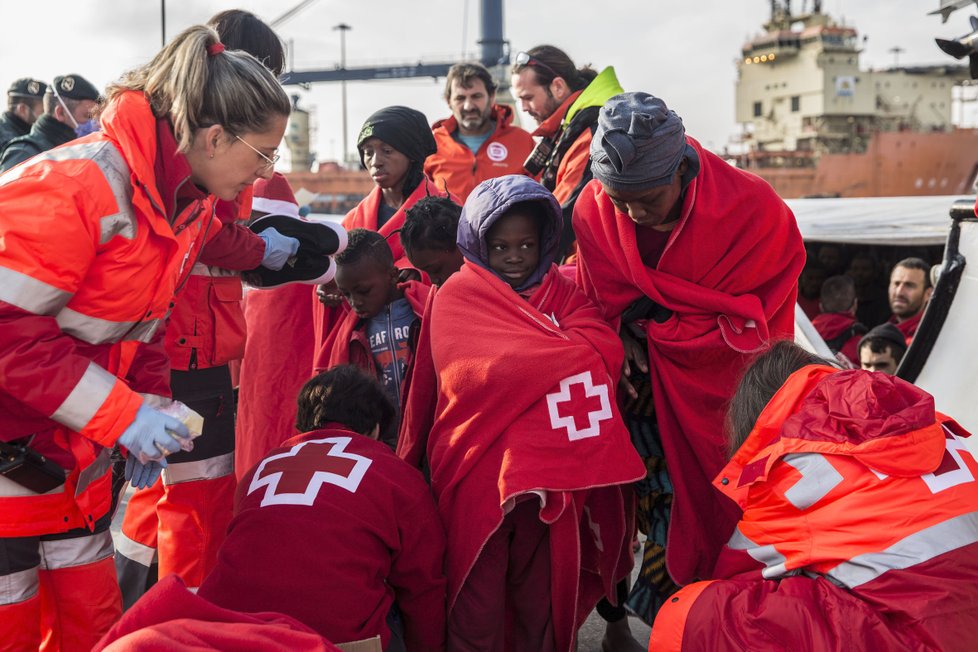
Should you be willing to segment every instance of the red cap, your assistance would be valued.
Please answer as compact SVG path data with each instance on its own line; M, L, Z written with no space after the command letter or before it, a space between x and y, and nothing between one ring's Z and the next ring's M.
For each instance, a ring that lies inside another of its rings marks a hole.
M253 188L252 210L275 215L282 215L299 218L298 205L293 192L286 178L280 173L276 172L270 180L260 179L254 183Z

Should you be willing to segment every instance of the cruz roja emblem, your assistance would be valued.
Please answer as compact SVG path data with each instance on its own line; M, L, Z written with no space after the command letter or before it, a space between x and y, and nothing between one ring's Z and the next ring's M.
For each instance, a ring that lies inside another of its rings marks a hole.
M600 435L600 423L612 417L607 383L594 385L590 370L561 380L558 391L546 395L551 425L555 430L562 428L566 429L569 440L573 441ZM586 420L586 426L579 428L578 423Z

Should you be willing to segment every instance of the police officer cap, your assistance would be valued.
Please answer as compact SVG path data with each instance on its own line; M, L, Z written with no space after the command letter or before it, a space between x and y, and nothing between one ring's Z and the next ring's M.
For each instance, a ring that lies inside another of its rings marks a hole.
M71 74L67 75L54 77L54 90L56 94L65 99L100 101L100 94L96 87L84 78L76 74Z
M30 78L20 78L13 82L8 90L8 95L38 98L42 98L47 88L47 84L38 80Z

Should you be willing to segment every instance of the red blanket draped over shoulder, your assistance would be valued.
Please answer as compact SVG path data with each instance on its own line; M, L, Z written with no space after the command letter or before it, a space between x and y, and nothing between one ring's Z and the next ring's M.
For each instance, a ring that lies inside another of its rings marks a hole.
M358 227L378 232L385 237L392 251L396 266L400 268L411 267L400 241L398 232L403 226L406 212L420 200L428 196L451 196L436 187L433 181L426 177L406 199L391 219L378 229L378 213L380 204L383 200L380 187L376 187L353 209L347 214L342 223L347 232ZM330 308L323 307L313 291L314 356L313 365L314 370L322 370L328 368L330 351L328 341L332 331L345 314L345 306Z
M632 447L614 401L614 389L622 359L621 343L594 307L573 283L552 267L528 302L489 271L468 262L430 298L422 325L401 433L400 456L417 465L427 451L433 489L448 536L447 571L450 609L485 542L498 527L517 496L539 495L542 520L550 525L554 630L558 650L570 650L578 626L597 602L631 566L631 504L620 485L644 477L644 468Z
M674 313L662 324L649 320L646 330L655 410L674 494L667 548L667 566L672 579L681 584L709 576L720 549L728 539L739 514L710 484L726 462L723 415L740 373L750 356L774 339L794 337L793 318L798 276L805 260L802 241L792 212L764 180L736 169L687 138L700 158L700 172L686 189L681 216L655 269L644 266L637 247L635 222L617 210L596 180L584 189L575 207L574 224L578 240L578 283L612 322L633 302L644 295Z

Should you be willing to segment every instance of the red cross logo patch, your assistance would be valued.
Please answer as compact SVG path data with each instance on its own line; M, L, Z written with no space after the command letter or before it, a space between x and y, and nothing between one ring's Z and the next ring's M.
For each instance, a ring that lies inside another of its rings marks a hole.
M312 506L323 484L331 484L355 493L372 461L368 458L344 451L352 437L330 437L299 443L286 452L267 458L261 462L253 477L248 490L249 495L261 488L266 488L260 507L272 505L299 505Z
M573 441L600 435L600 423L612 417L607 383L594 385L590 370L561 380L558 391L548 394L546 398L552 427L556 430L560 428L566 429L569 440ZM578 428L578 418L587 422L585 426Z

